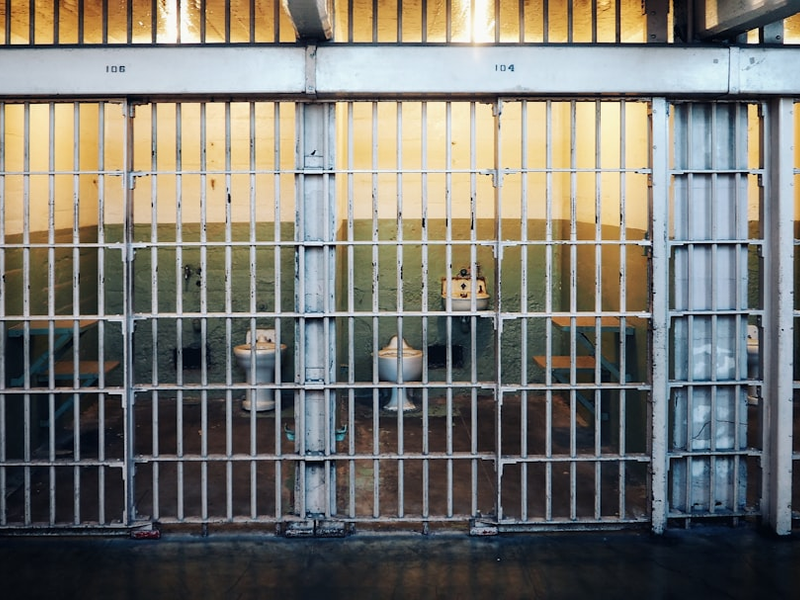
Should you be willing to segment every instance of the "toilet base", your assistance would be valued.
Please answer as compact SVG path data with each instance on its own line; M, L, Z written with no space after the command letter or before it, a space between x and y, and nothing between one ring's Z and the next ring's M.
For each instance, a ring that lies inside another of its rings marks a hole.
M383 408L384 410L391 411L398 411L401 406L403 412L411 411L416 409L416 405L409 399L405 388L393 388L391 391L391 396L390 400Z
M248 390L245 400L243 400L242 405L243 410L248 411L254 410L257 412L275 410L275 401L271 394L268 396L255 394L256 397L255 402L252 401L250 392Z

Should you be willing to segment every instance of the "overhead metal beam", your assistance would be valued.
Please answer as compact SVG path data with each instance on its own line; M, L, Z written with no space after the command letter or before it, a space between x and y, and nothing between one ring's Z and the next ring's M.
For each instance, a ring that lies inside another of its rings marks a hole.
M332 38L333 32L333 5L332 0L282 0L283 7L289 16L299 39L322 40L328 40Z
M712 39L725 40L733 38L740 34L786 18L800 11L800 0L696 0L694 19L695 23L694 30L696 37L701 40L708 40Z
M621 46L519 46L515 45L442 47L365 45L361 46L325 45L310 50L301 46L214 48L207 47L23 48L9 47L0 52L0 98L56 97L155 97L185 95L224 97L261 95L330 98L468 96L505 97L582 95L696 97L800 96L800 47L730 47L625 45Z
M670 93L723 94L727 92L729 75L725 66L729 60L729 50L725 48L622 46L476 46L470 47L374 46L366 52L358 46L336 45L317 49L317 93L371 95L376 90L402 95L410 91L427 94L502 95L604 94L631 93L649 95Z
M91 96L108 97L138 95L221 94L272 93L304 93L306 85L306 53L303 47L273 47L266 51L255 51L251 48L209 47L182 48L173 47L57 48L4 48L0 55L0 96Z

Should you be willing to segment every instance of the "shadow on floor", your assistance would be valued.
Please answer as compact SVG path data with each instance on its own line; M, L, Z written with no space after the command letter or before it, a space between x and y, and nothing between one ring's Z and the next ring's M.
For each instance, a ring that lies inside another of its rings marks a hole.
M126 538L0 538L0 577L4 598L156 599L277 598L281 600L334 598L485 599L718 599L795 599L800 589L800 539L796 535L779 539L760 533L748 525L735 528L699 526L655 536L642 532L534 534L477 538L452 534L427 536L356 534L344 539L289 539L267 535L203 537L165 535L159 540L133 540Z

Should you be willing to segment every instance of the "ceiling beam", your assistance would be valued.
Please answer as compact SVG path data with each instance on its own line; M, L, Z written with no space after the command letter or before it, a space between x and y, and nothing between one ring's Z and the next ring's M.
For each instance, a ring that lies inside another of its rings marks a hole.
M332 0L282 0L283 7L293 23L298 39L315 40L331 40L333 33L333 5Z
M695 0L694 23L694 31L698 40L729 40L742 33L753 30L786 18L800 11L800 0Z

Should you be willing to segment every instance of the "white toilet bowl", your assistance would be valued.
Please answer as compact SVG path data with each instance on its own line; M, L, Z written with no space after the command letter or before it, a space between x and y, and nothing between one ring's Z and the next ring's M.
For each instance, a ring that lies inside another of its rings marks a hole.
M420 381L422 373L422 351L411 348L403 339L401 344L395 335L385 347L378 352L378 362L379 378L383 381L401 382L398 367L398 355L402 366L402 382ZM415 410L415 406L408 396L406 388L402 387L393 387L390 400L383 408L392 411L400 410L404 411Z
M275 367L276 337L274 329L256 329L256 344L251 343L251 331L247 332L245 344L235 346L233 352L238 364L245 372L246 381L252 385L271 384L275 382ZM248 389L242 406L246 410L265 411L275 409L274 389ZM280 348L281 354L285 350L286 344L281 344Z

